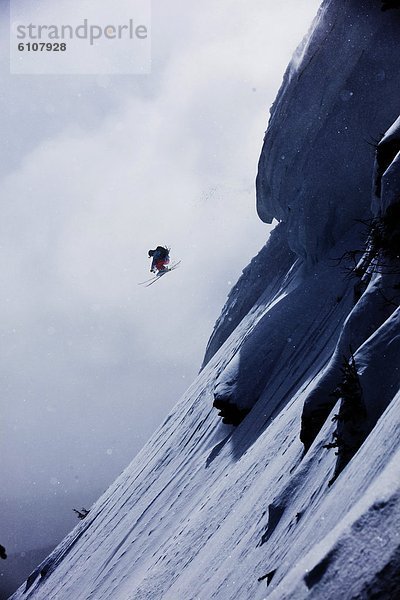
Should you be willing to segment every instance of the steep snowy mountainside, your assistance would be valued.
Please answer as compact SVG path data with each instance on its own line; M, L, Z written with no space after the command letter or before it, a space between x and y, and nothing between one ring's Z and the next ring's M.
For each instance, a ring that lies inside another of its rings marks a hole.
M138 456L95 504L89 514L32 574L25 585L16 592L12 600L196 600L371 599L387 600L400 597L398 519L400 512L400 481L398 463L400 456L400 126L394 108L400 74L388 50L400 36L398 13L381 12L379 2L332 0L324 2L312 29L291 66L275 104L260 163L258 177L260 210L284 220L233 289L211 338L202 372ZM371 122L388 131L378 146L375 167L371 147L358 141L364 134L364 99ZM337 102L337 94L357 81L358 99ZM338 112L350 126L341 146L337 141ZM350 38L357 61L347 53L345 40ZM321 97L328 113L320 121ZM236 427L222 423L213 402L226 422L238 423ZM281 149L290 159L290 169L281 158ZM372 83L368 92L360 93L369 77ZM376 84L377 64L385 73ZM333 82L326 74L329 55ZM352 65L349 71L343 53ZM307 226L312 216L315 227Z
M394 205L400 194L400 187L399 166L398 155L400 151L400 137L399 133L400 127L400 116L393 125L389 129L383 137L379 144L379 151L377 155L374 177L374 187L373 204L372 206L374 215L377 217L391 205ZM386 202L382 205L382 198L383 194Z
M257 181L257 208L262 221L271 222L274 217L288 223L290 248L309 261L316 261L326 249L335 244L356 219L364 217L370 203L370 191L374 154L371 146L388 128L397 116L399 109L398 96L391 91L399 88L398 47L400 20L400 11L382 12L378 0L343 0L339 12L337 1L327 0L322 5L315 26L308 39L296 54L286 74L280 91L274 104L260 159Z
M267 242L257 255L244 270L242 275L230 293L220 316L217 321L207 346L202 368L206 365L215 353L222 345L240 322L250 311L259 300L262 294L269 302L282 287L282 280L297 258L287 245L287 228L285 223L279 223L272 232Z
M335 444L339 455L337 473L347 464L397 392L400 382L400 348L399 325L400 277L400 152L395 150L393 160L382 169L384 162L382 155L388 157L387 147L400 149L400 120L397 120L377 148L373 202L374 216L368 221L369 233L365 251L353 271L358 281L355 288L361 296L345 322L336 348L317 386L310 392L305 402L301 438L308 448L335 403L335 396L331 390L336 390L341 402ZM343 374L343 368L347 368L347 373Z
M397 394L391 406L346 472L342 476L317 518L321 526L327 517L336 514L338 499L347 487L354 487L354 478L370 482L366 469L373 470L372 484L359 488L359 495L345 517L332 524L331 532L299 560L292 561L293 569L270 596L271 600L358 598L373 600L394 600L400 596L400 551L398 535L398 526L400 514L400 471L399 467L400 453L398 442L399 428L400 394Z
M326 0L322 5L311 30L294 54L273 107L260 158L256 185L258 213L263 221L270 222L275 218L283 222L285 234L279 233L283 261L296 260L298 255L309 262L315 262L335 244L357 219L364 219L370 214L371 182L374 163L374 146L398 116L399 104L394 89L399 89L400 77L398 66L398 38L400 27L400 11L381 12L378 0L343 0L340 11L336 1ZM277 269L275 251L270 255L271 240L247 268L229 296L208 344L203 365L207 362L258 298L258 291ZM249 284L249 271L259 268L257 285ZM287 262L280 266L284 272ZM389 156L386 167L394 156ZM386 142L391 146L390 136Z
M215 405L221 412L226 422L237 422L230 417L237 414L237 409L248 412L256 402L263 402L265 415L270 415L291 397L294 386L299 385L315 371L315 361L327 362L333 351L342 325L352 306L354 292L349 284L348 275L334 259L343 255L361 242L355 225L344 239L340 241L326 258L309 270L300 262L288 286L282 285L281 294L266 306L256 325L228 365L218 376L214 389Z

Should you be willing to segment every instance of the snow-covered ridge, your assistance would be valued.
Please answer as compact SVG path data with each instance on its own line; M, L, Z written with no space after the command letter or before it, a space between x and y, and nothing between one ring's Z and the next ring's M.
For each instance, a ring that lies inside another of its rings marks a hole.
M340 3L330 0L323 3L314 28L306 42L302 45L300 63L297 53L285 76L283 84L274 104L260 159L257 183L257 206L260 218L269 223L274 218L286 221L289 227L289 246L309 261L316 261L331 246L336 243L356 218L362 218L370 204L370 191L374 154L371 144L383 134L398 116L399 108L397 94L393 92L399 86L398 53L398 34L400 23L400 13L396 11L381 12L378 0L344 0Z
M261 306L262 302L260 297L264 296L268 302L277 294L281 292L283 279L297 259L296 255L289 249L287 242L287 227L285 223L280 223L272 232L267 242L257 255L244 270L242 276L230 292L225 306L215 325L214 330L208 343L203 363L203 367L222 345L240 322L252 309L254 305Z
M396 11L381 12L378 0L325 1L311 31L289 69L274 107L259 166L258 201L260 215L266 220L275 217L282 221L265 247L246 270L232 292L213 333L202 372L140 454L91 509L86 517L12 598L53 600L179 600L282 599L400 598L398 522L400 511L400 370L400 126L397 100L400 76L397 64L400 16ZM388 130L378 146L374 168L375 150L364 140ZM222 424L213 401L226 421L242 422L236 427Z

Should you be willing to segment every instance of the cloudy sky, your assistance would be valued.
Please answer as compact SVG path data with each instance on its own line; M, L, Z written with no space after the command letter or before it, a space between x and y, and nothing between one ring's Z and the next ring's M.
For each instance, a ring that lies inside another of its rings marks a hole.
M249 0L205 0L199 4L180 0L152 0L152 72L148 75L10 75L8 44L9 19L7 2L1 2L1 68L0 255L1 294L0 299L2 410L1 428L2 540L10 552L53 544L76 523L71 507L89 506L135 455L197 373L210 332L229 291L242 270L267 239L269 228L258 220L254 206L254 178L269 111L291 53L306 31L319 4L318 0ZM181 267L148 289L136 285L149 276L148 249L162 243L172 247L172 259L182 259Z

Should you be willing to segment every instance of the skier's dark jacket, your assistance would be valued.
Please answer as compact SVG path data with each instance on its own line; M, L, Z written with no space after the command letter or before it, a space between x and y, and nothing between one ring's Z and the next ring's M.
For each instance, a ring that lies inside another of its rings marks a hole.
M149 257L153 258L151 267L151 271L157 270L160 271L164 269L168 265L169 261L169 249L161 246L157 246L156 250L149 250Z
M153 260L164 259L169 257L169 249L165 247L159 246L154 250L149 250L149 254L148 252L149 257L153 257Z

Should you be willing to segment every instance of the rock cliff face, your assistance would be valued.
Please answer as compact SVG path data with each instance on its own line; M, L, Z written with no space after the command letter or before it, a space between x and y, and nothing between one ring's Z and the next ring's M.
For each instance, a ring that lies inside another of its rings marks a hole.
M88 516L36 570L13 599L52 600L236 599L369 598L400 598L398 521L400 514L400 124L398 115L400 12L382 11L380 1L328 0L323 3L312 29L291 62L272 112L260 160L257 182L259 214L264 221L280 220L269 241L245 271L231 293L211 337L201 373L141 453L92 508Z

